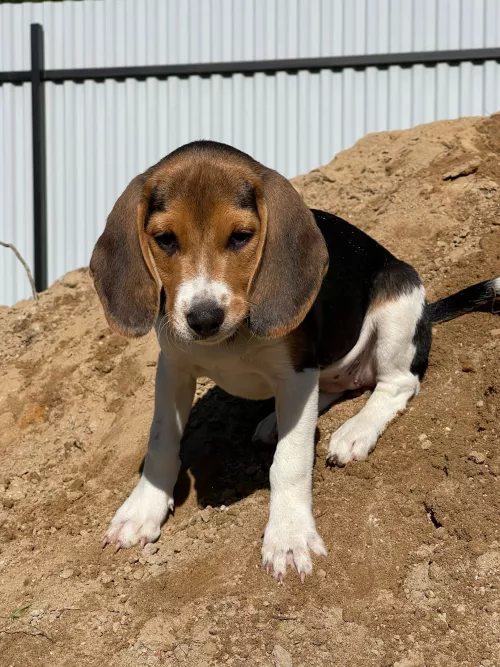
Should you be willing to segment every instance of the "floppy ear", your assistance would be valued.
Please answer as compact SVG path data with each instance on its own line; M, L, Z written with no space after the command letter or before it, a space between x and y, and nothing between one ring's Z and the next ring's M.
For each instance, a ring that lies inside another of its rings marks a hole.
M144 232L144 223L148 202L148 198L145 186L150 170L132 180L115 204L107 220L105 228L97 242L90 261L90 271L98 295L103 306L107 321L113 329L126 336L141 336L149 332L154 324L159 312L161 283L157 274Z
M260 262L253 280L250 297L249 327L257 336L269 338L281 337L293 330L301 323L315 300L328 267L328 254L326 244L312 214L289 181L273 170L265 169L261 183L255 187L258 210L265 236Z

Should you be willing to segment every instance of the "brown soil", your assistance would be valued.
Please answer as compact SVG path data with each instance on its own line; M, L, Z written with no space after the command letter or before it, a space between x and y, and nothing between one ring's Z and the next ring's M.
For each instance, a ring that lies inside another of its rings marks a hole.
M390 426L368 461L333 470L323 466L329 434L362 406L365 396L343 402L320 419L314 491L315 515L330 554L303 586L293 573L281 587L259 567L260 543L268 508L268 471L273 451L250 443L254 427L271 406L234 399L202 381L184 442L185 471L177 488L177 514L167 522L158 544L114 554L99 547L107 522L135 483L145 449L152 408L157 347L153 336L131 342L109 332L85 269L71 273L43 294L37 307L31 300L0 311L0 467L0 666L54 665L59 666L211 665L419 667L500 666L500 459L498 413L500 406L500 320L487 313L473 314L437 327L428 375L408 411ZM441 122L406 131L369 135L328 165L294 181L309 204L338 213L366 230L420 270L432 299L500 272L500 115L488 118Z

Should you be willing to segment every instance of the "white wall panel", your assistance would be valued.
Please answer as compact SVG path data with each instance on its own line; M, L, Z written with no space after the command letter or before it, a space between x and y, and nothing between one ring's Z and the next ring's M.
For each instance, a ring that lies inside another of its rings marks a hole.
M183 143L200 138L210 138L232 144L290 177L307 171L327 161L368 132L405 128L437 119L482 114L500 107L500 65L463 63L459 66L422 67L357 70L309 72L287 74L199 78L137 81L47 84L48 203L50 281L71 268L87 264L92 247L116 198L134 176Z
M471 64L356 70L201 77L53 84L46 84L48 218L50 281L66 271L88 263L91 249L117 196L133 176L181 144L197 138L210 138L233 144L290 177L327 162L368 132L404 128L438 119L492 113L500 109L500 64L491 61L483 65ZM30 69L30 23L38 22L44 25L46 68L63 68L229 61L474 48L500 46L500 0L85 0L74 2L0 4L0 70ZM0 222L0 239L14 242L32 265L31 119L30 86L0 85L0 196L3 212ZM12 303L30 292L22 268L0 247L0 303Z
M20 86L6 85L0 86L0 240L13 243L30 266L33 266L33 235L32 180L31 166L32 162L30 85ZM13 303L31 294L31 289L23 267L15 257L11 249L0 247L0 304Z
M494 47L500 44L500 0L81 0L83 1L6 3L0 6L0 70L28 69L30 61L29 23L42 22L45 31L47 68L61 68L230 61L357 54Z

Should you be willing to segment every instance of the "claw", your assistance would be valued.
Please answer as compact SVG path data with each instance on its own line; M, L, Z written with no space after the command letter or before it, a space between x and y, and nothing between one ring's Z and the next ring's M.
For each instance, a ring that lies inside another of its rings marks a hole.
M329 456L328 456L326 461L326 465L331 468L336 467L341 468L345 467L345 463L341 462L336 455L331 455Z
M121 542L118 541L116 544L115 548L114 553L116 553L120 550L122 545L121 546Z
M306 583L305 582L306 577L306 573L302 571L300 574L300 579L302 584Z
M140 539L141 549L144 549L147 543L147 538L144 536Z
M282 572L279 572L277 578L279 584L282 585L283 585L284 581L284 577Z
M101 544L102 549L103 549L109 544L109 540L107 536L105 536L102 541Z

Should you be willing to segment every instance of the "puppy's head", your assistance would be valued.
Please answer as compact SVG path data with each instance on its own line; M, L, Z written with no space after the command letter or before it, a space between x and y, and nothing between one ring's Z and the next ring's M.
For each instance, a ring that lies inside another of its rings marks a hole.
M175 151L132 181L115 204L92 255L90 266L96 288L111 326L125 335L141 336L150 330L159 314L162 290L170 332L183 341L217 343L229 337L245 322L258 337L281 337L300 324L316 297L328 263L326 246L312 215L290 183L277 173L264 167L242 152L216 142L194 142Z

